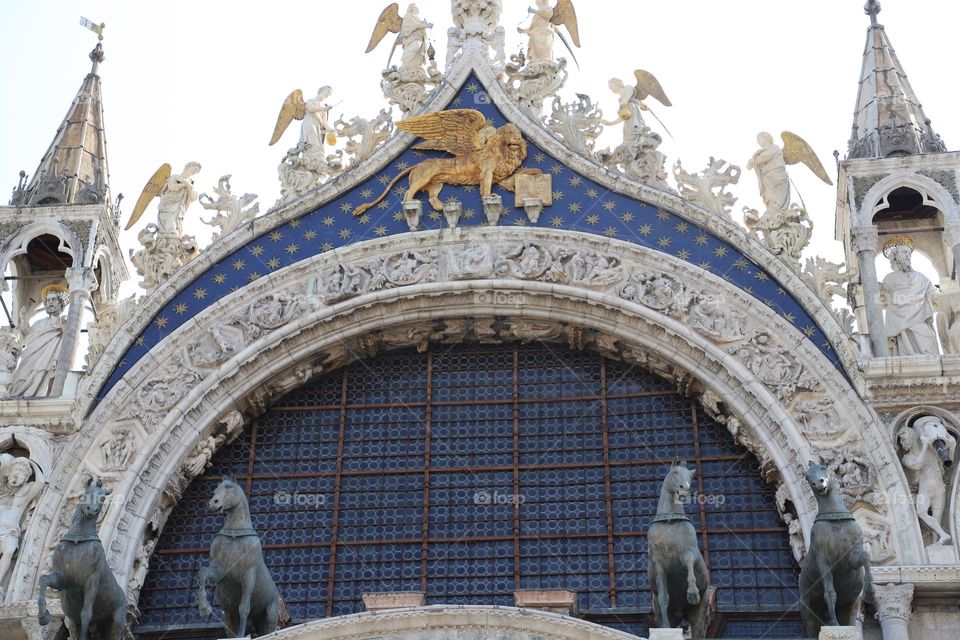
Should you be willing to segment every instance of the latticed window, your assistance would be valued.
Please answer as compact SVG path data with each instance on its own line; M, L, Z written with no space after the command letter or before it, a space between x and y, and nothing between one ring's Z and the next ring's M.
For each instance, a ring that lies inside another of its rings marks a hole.
M670 461L683 457L697 473L696 495L686 509L696 527L722 612L720 629L725 637L802 636L797 615L797 569L769 487L763 484L756 460L692 400L677 393L670 383L643 369L554 345L463 345L417 352L393 352L325 376L284 397L214 458L214 466L188 488L163 530L140 600L142 637L178 629L181 637L216 638L196 611L197 572L223 517L206 512L206 504L221 476L232 475L248 490L253 521L263 540L266 560L295 622L362 611L362 593L423 590L429 603L511 605L516 588L561 588L576 591L582 617L645 636L651 604L647 575L646 530L656 508L661 483Z

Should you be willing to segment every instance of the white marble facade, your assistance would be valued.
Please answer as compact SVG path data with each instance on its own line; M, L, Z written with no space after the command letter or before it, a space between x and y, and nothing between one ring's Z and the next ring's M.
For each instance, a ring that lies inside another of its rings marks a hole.
M148 283L146 296L120 302L115 295L122 264L101 275L102 313L93 327L86 371L70 373L24 365L39 359L39 337L71 323L59 297L44 300L47 315L24 333L0 335L0 390L9 389L0 407L0 637L46 640L50 633L35 625L37 583L89 477L98 476L120 497L106 507L99 530L111 568L135 606L157 536L188 482L206 469L217 450L236 436L246 417L261 413L279 396L364 354L462 341L470 330L493 342L538 340L563 343L649 368L684 388L754 454L776 489L777 505L797 561L801 561L817 504L801 472L812 457L824 456L839 480L871 552L879 600L862 629L863 638L953 640L960 621L956 608L942 604L960 589L960 486L953 464L960 427L960 346L949 348L953 317L942 308L944 330L934 324L932 287L923 286L924 348L883 354L867 326L891 326L866 297L893 289L894 282L866 284L865 257L883 251L869 214L897 184L909 182L938 200L950 230L960 224L959 198L921 172L948 161L956 173L960 156L920 159L914 173L881 159L841 170L840 225L849 268L812 258L801 273L797 238L782 246L730 219L741 168L712 158L701 173L688 173L677 160L673 172L679 192L666 188L663 154L644 156L655 164L651 179L641 179L593 150L603 113L589 98L567 103L557 98L552 116L540 118L541 103L567 79L546 38L546 2L534 14L527 61L550 68L550 82L534 86L518 62L512 70L502 51L501 2L490 0L455 0L451 42L457 44L441 82L408 108L426 112L449 102L471 72L489 89L489 97L529 141L610 190L673 212L724 240L777 279L819 326L841 361L839 370L806 335L749 292L690 263L626 241L561 229L497 224L408 233L353 244L303 260L243 287L192 318L131 367L99 402L94 396L145 327L178 290L249 239L308 213L337 194L366 183L412 141L406 134L396 135L389 109L372 119L324 121L320 148L333 132L346 140L347 167L338 167L336 182L312 176L305 188L288 189L281 204L259 217L254 195L234 196L227 175L200 201L220 233L213 246L190 253ZM502 608L433 606L319 620L281 632L275 637L308 640L388 636L412 640L498 638L627 640L632 636L559 614ZM789 189L758 170L766 211L789 212ZM832 306L834 297L849 293L858 330L854 336ZM405 50L401 69L427 66L422 42ZM27 240L19 227L2 250L6 260ZM542 199L523 208L528 216L550 215ZM68 302L82 306L98 287L92 286ZM29 464L2 452L28 450ZM0 222L13 216L13 209L0 208ZM450 202L448 221L462 213ZM44 392L18 393L28 383ZM627 104L634 98L620 82ZM639 109L626 115L643 122Z

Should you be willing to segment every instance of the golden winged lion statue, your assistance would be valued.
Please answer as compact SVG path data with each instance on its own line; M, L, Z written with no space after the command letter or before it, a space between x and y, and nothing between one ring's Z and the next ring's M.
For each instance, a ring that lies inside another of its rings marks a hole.
M483 114L473 109L456 109L437 112L414 117L397 122L398 128L426 139L413 148L421 150L439 150L453 154L453 158L431 158L415 164L395 177L376 200L357 206L353 215L360 215L381 202L400 179L409 174L409 186L403 202L412 202L420 191L427 191L432 208L439 211L444 207L439 195L444 185L479 185L481 196L490 196L494 183L512 191L514 177L521 173L535 174L541 172L536 169L522 169L521 165L527 156L527 145L518 127L510 123L496 129L487 122Z

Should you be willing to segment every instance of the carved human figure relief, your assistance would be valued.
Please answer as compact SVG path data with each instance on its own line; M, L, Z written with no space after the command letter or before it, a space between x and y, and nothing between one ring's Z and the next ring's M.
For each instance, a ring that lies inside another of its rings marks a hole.
M913 250L913 242L905 236L898 236L885 243L882 254L890 260L893 271L885 276L881 284L881 301L885 309L885 326L887 336L891 343L893 354L902 356L917 355L939 355L939 350L934 325L934 309L938 294L930 279L912 268L911 261Z
M949 433L941 420L934 416L923 416L914 421L912 425L903 427L897 432L896 441L902 453L901 462L916 492L916 505L918 517L938 538L935 544L942 545L951 542L951 537L942 527L942 520L946 505L946 469L954 463L956 450L956 439Z
M46 482L44 473L36 463L25 457L15 457L6 453L0 453L0 586L4 583L11 568L13 556L19 546L23 523L23 517L33 502L38 497ZM0 599L4 590L0 587Z
M67 288L61 285L50 285L41 291L41 299L47 316L37 321L26 330L21 358L13 377L10 387L11 396L45 396L49 394L60 355L65 320L62 314L67 304Z
M9 327L0 328L0 398L9 395L9 387L13 380L13 375L22 350L22 339L20 333L16 329Z
M126 469L134 454L136 447L136 439L131 428L126 426L114 428L109 438L100 445L103 460L104 470L109 471L121 471Z

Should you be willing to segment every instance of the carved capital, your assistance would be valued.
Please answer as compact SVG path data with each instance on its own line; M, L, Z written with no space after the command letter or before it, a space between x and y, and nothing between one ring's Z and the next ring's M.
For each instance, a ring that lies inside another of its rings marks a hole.
M944 236L945 244L952 249L960 244L960 222L950 222L945 225Z
M851 237L853 250L858 254L869 252L876 253L879 240L879 235L877 227L864 227L864 228L853 229Z
M98 283L93 269L89 267L74 267L66 270L65 276L71 293L81 293L88 296L98 288Z
M902 584L874 585L877 611L875 615L876 619L882 623L887 620L893 618L908 621L911 613L914 590L914 584Z

